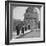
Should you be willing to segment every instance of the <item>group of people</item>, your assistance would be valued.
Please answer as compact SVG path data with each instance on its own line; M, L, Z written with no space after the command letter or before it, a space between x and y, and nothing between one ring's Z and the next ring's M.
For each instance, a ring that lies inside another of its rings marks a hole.
M21 32L24 36L24 31L28 31L26 30L29 29L30 29L30 25L28 25L28 28L24 25L22 27L18 25L16 27L17 36L18 35L20 34L20 30Z

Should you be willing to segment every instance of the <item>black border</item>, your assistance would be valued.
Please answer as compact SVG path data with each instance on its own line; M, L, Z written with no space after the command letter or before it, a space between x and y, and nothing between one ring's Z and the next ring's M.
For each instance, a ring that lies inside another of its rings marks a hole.
M32 2L20 1L5 1L5 43L6 45L17 44L21 44L34 43L40 43L45 42L45 2ZM44 41L39 41L27 42L21 42L13 43L9 43L9 4L10 2L13 3L11 2L16 3L21 3L34 4L40 4L44 5L44 15L43 16L44 20L43 18L44 22L43 21L44 28L44 32L42 33L44 33L43 37L44 35L43 40ZM7 30L6 27L6 18L7 20ZM6 14L7 12L7 16ZM6 31L7 31L7 32L6 33Z
M6 1L5 4L5 44L7 44L8 46L9 42L9 2ZM7 21L7 26L6 28L6 23ZM7 12L7 16L6 14ZM7 19L8 20L6 20L6 19Z

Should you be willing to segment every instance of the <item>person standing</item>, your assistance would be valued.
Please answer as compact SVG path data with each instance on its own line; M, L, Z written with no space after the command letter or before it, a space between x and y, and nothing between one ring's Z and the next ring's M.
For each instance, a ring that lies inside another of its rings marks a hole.
M20 33L19 25L16 26L17 34L18 36Z
M28 25L28 29L30 30L30 25Z
M24 25L22 28L22 32L24 35Z
M27 27L25 25L25 31L27 31Z

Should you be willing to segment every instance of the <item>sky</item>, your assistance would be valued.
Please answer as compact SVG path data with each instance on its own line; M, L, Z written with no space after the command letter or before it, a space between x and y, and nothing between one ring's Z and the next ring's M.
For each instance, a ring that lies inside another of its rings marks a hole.
M25 10L29 7L17 7L13 9L13 19L20 19L22 22L24 18L24 13L27 11Z

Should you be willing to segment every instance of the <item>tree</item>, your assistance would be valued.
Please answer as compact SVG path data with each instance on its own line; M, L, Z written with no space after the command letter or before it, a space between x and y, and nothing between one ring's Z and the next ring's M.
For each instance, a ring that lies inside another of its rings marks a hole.
M31 24L29 25L33 28L37 26L38 16L37 12L34 12L34 7L29 7L28 9L27 7L26 13L24 15L24 21L28 24L26 25ZM36 25L35 26L35 24L36 24Z

